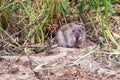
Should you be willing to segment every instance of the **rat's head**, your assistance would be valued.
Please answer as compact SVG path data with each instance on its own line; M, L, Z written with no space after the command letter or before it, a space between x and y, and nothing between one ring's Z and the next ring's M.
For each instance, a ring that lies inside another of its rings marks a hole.
M71 37L73 38L73 42L78 43L81 41L83 36L84 32L82 25L79 25L74 24L70 25L71 27Z

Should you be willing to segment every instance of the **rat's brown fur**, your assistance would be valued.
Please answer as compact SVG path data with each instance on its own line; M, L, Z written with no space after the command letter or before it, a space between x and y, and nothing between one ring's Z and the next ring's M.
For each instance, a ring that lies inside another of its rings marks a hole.
M64 47L77 47L82 44L85 40L86 38L86 34L83 28L85 27L83 25L79 25L74 23L68 23L70 24L63 25L58 31L56 35L56 39L59 46Z

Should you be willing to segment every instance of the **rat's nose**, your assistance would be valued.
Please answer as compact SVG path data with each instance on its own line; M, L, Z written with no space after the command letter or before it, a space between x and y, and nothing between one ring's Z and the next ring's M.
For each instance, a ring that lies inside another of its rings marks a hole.
M75 36L77 39L79 37L79 33L76 33Z

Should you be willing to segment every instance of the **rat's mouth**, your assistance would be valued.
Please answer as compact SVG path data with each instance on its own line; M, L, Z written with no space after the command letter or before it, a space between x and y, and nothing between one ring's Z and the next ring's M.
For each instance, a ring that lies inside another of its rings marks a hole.
M81 40L81 36L78 36L73 38L74 42L79 42Z

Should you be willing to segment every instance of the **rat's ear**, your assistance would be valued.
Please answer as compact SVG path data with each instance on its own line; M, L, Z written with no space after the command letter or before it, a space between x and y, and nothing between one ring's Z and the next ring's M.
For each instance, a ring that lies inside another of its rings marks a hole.
M68 24L71 29L73 27L73 23L70 23Z
M83 30L85 31L85 25L83 24L79 24L79 25L82 29Z

